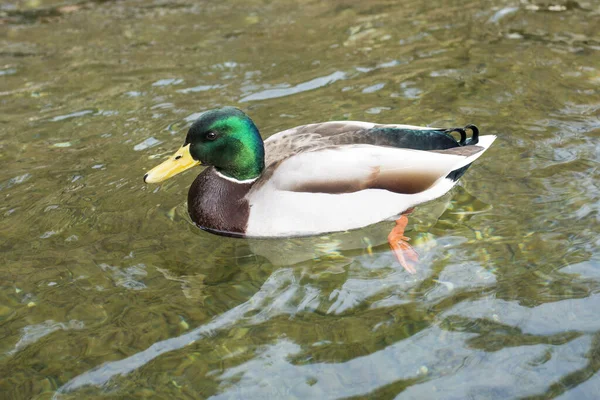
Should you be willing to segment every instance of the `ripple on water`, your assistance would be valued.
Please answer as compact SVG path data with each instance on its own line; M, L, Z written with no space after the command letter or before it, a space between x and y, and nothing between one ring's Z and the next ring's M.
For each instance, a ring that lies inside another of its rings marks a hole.
M38 341L42 338L58 330L70 330L72 329L79 330L84 328L84 324L82 321L72 320L67 323L56 322L52 320L48 320L42 323L27 326L22 329L23 334L13 349L8 354L13 354Z
M134 290L141 290L146 288L146 285L138 279L147 276L146 266L143 264L139 264L124 268L116 267L103 263L99 265L102 270L109 273L115 285Z
M316 78L311 80L294 86L281 88L268 89L245 96L239 100L241 103L251 101L265 100L275 98L283 97L316 89L347 78L347 74L341 71L337 71L328 75Z
M178 78L170 78L166 79L161 79L153 83L152 86L159 87L166 86L170 86L182 84L185 80Z
M29 180L32 176L32 174L28 173L24 173L26 174L19 175L9 179L9 180L1 184L0 185L0 191L6 189L11 188L12 186L21 184Z
M70 113L69 114L59 115L52 118L50 120L54 122L61 121L73 118L77 118L85 116L94 114L97 110L93 110L89 109L88 110L84 110Z
M134 146L133 149L135 151L141 151L158 145L162 143L162 142L153 137L150 137Z
M211 90L225 87L225 85L201 85L197 86L183 89L177 90L177 92L186 94L189 93L194 93L207 91Z

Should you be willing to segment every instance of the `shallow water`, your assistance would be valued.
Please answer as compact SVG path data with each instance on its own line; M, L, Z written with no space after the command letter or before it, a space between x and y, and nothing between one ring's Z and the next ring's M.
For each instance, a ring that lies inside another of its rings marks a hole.
M413 399L596 398L600 385L600 239L600 140L600 5L592 1L544 2L522 1L266 1L97 1L11 0L0 5L0 341L0 397L9 399L142 398L332 398ZM142 184L143 173L181 145L187 128L201 111L221 105L239 105L251 115L265 137L284 128L316 121L344 119L437 126L478 125L484 134L498 134L498 141L462 178L461 185L442 199L416 208L407 232L421 257L417 275L411 277L397 265L385 241L391 223L314 238L278 240L247 240L218 237L192 227L184 203L194 171L155 187Z

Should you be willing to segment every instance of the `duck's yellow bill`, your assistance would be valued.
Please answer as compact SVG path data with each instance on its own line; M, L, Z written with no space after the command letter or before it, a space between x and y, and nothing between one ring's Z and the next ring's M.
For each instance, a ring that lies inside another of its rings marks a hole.
M190 153L190 144L181 147L175 154L165 161L152 169L144 175L144 182L149 183L157 183L165 180L190 168L200 164L200 161L194 160Z

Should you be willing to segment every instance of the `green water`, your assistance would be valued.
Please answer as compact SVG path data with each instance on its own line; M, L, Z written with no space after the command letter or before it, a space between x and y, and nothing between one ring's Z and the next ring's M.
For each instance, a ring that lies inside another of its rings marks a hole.
M0 399L199 398L224 399L419 399L596 398L600 387L600 107L600 4L594 0L543 2L510 0L358 1L101 1L5 0L0 7ZM418 207L410 220L408 234L420 255L417 275L409 276L396 262L385 241L392 224L384 223L361 230L313 238L265 241L224 238L197 230L188 218L184 201L197 169L159 185L143 185L142 175L181 145L187 128L200 111L223 105L239 106L250 114L265 137L284 128L312 122L341 119L437 126L478 125L484 134L498 134L496 143L464 176L459 187L440 200Z

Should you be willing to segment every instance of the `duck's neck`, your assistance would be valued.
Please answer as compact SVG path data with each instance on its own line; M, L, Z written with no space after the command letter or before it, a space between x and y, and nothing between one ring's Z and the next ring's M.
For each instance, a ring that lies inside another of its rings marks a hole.
M245 234L250 208L246 196L256 179L239 180L226 176L218 171L213 167L209 167L198 176L190 188L188 195L188 211L192 220L201 228L217 233L237 236Z
M262 171L257 174L244 174L241 176L250 176L249 178L245 179L238 179L234 177L227 175L216 168L215 167L214 173L222 179L226 180L235 184L250 184L257 180L260 175Z
M247 156L248 161L237 162L234 166L226 169L219 168L215 168L215 173L224 179L237 183L246 183L254 181L260 176L264 168L264 156L259 157L252 155Z

